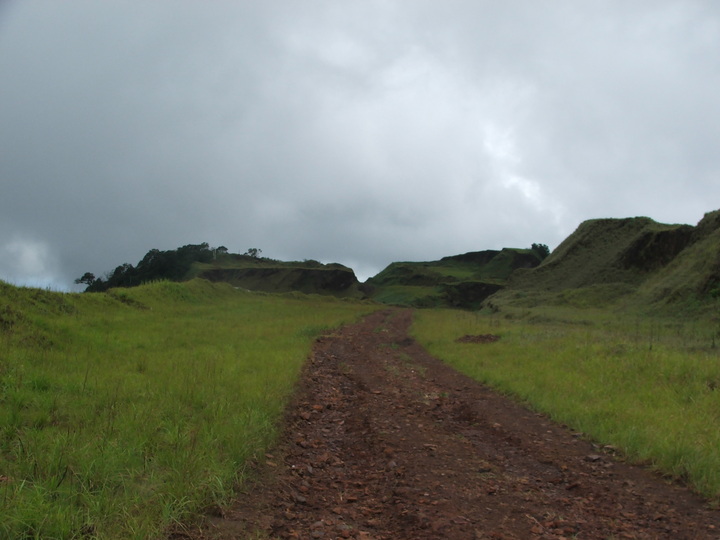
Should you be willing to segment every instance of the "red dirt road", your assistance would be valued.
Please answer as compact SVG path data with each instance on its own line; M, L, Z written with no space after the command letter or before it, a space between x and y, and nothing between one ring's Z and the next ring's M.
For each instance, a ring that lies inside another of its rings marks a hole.
M223 517L208 518L207 526L192 538L217 539L235 538L408 540L431 539L493 539L720 538L720 512L710 509L700 498L646 470L628 465L613 456L610 449L597 448L575 433L525 409L434 359L407 335L413 312L388 309L318 340L287 416L284 439L260 467L259 478Z

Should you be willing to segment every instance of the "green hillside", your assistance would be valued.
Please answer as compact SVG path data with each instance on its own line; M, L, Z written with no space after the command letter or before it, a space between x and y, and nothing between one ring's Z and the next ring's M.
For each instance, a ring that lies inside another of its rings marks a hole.
M363 284L359 283L352 269L336 263L325 264L312 260L284 262L260 256L260 250L252 249L244 254L232 254L225 247L211 248L208 244L188 245L169 251L151 250L134 266L126 263L99 279L89 272L77 281L88 285L87 292L98 292L120 287L131 287L159 280L184 281L199 277L212 282L225 282L242 289L276 293L295 292L361 299L368 298L380 303L424 308L447 307L476 310L485 307L495 311L508 306L570 305L577 307L603 307L622 301L628 306L682 306L692 309L720 295L720 214L719 210L706 214L697 226L659 223L647 217L615 219L593 219L584 222L550 254L545 245L535 244L529 249L508 248L465 253L427 262L394 262Z
M720 210L707 213L693 230L688 245L674 259L643 283L638 292L640 297L654 303L670 304L675 303L691 303L699 300L720 298Z
M663 225L645 217L622 219L598 219L586 221L580 225L576 231L560 244L541 266L532 272L525 273L512 282L514 287L529 287L556 290L611 283L640 284L649 272L666 264L687 244L693 228L687 225Z
M540 264L542 256L538 252L531 249L516 249L506 248L500 251L489 250L445 257L437 261L427 262L400 262L392 263L380 273L366 281L363 288L373 300L385 303L418 307L428 307L449 306L470 309L478 308L484 299L503 288L510 274L518 268L531 268Z
M568 304L580 307L602 307L622 299L626 306L672 305L697 303L720 295L720 210L706 214L697 227L680 224L660 224L647 217L617 219L596 219L585 221L536 268L516 271L511 277L506 288L489 298L485 306L498 310L504 306L525 306Z

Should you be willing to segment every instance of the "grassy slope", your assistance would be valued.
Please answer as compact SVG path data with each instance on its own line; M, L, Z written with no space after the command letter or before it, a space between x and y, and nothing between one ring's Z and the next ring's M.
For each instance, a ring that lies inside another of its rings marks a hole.
M649 303L692 308L698 301L705 297L716 298L720 297L720 210L707 213L694 232L693 242L672 261L644 283L639 290L640 298Z
M489 300L489 304L503 308L511 306L533 307L540 305L608 306L623 298L631 304L646 303L653 295L656 301L662 293L654 278L660 276L676 285L687 279L683 274L685 269L675 266L679 260L694 261L698 258L688 254L698 230L688 225L667 225L643 217L639 218L590 220L583 223L536 269L515 271L507 287ZM720 243L704 242L706 256L714 251L716 258L720 251ZM648 283L653 283L642 298L634 294Z
M315 335L370 310L370 306L333 299L287 297L245 293L229 286L197 280L186 283L163 282L106 293L71 295L0 285L0 538L68 538L91 534L101 538L145 538L158 536L164 528L212 505L221 505L241 480L245 461L262 452L275 436L275 427Z
M517 286L527 285L536 288L556 289L575 288L597 284L616 283L640 284L644 277L644 270L622 262L631 248L643 235L676 229L685 226L659 224L648 218L629 218L625 219L604 219L590 220L581 224L576 231L560 244L535 272L526 272L534 276L525 282L519 278Z

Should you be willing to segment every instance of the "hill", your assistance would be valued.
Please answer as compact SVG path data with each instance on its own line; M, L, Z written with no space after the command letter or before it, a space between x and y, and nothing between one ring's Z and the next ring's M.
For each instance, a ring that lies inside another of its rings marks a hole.
M89 271L75 282L87 285L86 292L100 292L119 287L132 287L161 280L186 281L195 278L201 278L213 282L226 282L238 288L269 292L287 292L296 291L308 294L322 294L342 297L361 298L365 295L359 291L359 283L352 269L336 263L325 264L312 260L300 262L285 262L259 256L262 251L253 247L244 254L229 253L226 247L211 248L208 243L190 244L173 250L161 251L153 248L134 266L128 263L122 264L103 278L97 278Z
M324 264L315 261L293 262L284 262L265 259L248 259L241 256L230 256L228 259L206 263L195 263L191 272L198 277L213 282L226 282L243 289L278 293L295 291L307 294L315 294L332 295L340 297L361 298L365 295L359 290L359 283L352 269L336 263Z
M662 224L646 217L615 219L596 219L585 221L567 238L537 268L517 271L511 277L506 288L487 300L487 306L496 309L503 305L532 305L566 303L581 305L605 305L622 298L630 303L648 305L690 303L720 295L720 211L707 213L696 227L682 224Z
M518 268L531 268L540 264L543 255L536 250L505 248L501 250L488 250L445 257L437 261L425 262L396 262L391 264L378 274L366 281L362 288L372 299L385 303L418 307L430 307L449 306L475 310L489 296L503 288L509 276Z
M225 247L212 248L206 243L183 246L175 250L161 251L153 248L135 266L126 262L99 279L89 272L75 282L87 284L86 292L100 292L119 287L132 287L159 280L182 281L199 278L214 282L226 282L237 288L274 293L295 292L361 299L369 297L381 303L419 307L456 307L476 310L487 297L503 288L509 276L515 269L536 267L548 253L547 246L535 244L531 249L515 249L489 250L444 257L436 262L394 262L377 275L360 285L352 269L337 263L324 264L314 260L284 262L259 256L261 250L253 249L244 254L229 253Z
M312 260L285 262L258 256L261 250L253 249L244 254L230 254L225 247L210 248L208 244L189 245L170 251L150 250L137 265L123 264L101 279L88 272L76 282L88 284L87 291L102 291L117 287L130 287L158 280L184 281L198 277L213 282L227 282L238 288L269 292L291 292L330 295L346 298L370 298L381 303L418 307L451 307L470 309L567 304L579 307L603 307L622 299L626 306L647 307L685 307L692 309L720 296L720 209L706 214L697 226L659 223L647 217L591 219L584 222L550 254L545 245L535 244L529 249L509 248L471 252L427 262L395 262L361 285L352 269L336 263L325 264Z
M685 248L665 266L643 283L638 292L639 296L653 303L669 304L688 301L720 298L720 209L706 214L694 229Z

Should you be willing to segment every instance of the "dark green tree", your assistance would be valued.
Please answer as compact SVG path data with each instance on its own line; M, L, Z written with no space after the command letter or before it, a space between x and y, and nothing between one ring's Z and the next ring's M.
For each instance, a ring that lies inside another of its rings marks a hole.
M96 279L95 275L94 274L90 272L86 272L83 276L74 280L75 284L84 284L88 286L90 286Z
M550 250L547 245L543 244L533 243L530 249L538 256L541 261L548 257L550 253Z
M178 281L185 278L193 262L210 262L213 258L213 251L207 243L186 245L175 250L161 251L157 249L150 249L136 267L128 263L122 264L106 275L105 280L99 278L90 281L90 272L75 282L88 284L87 292L101 292L113 287L131 287L157 280L165 280Z

